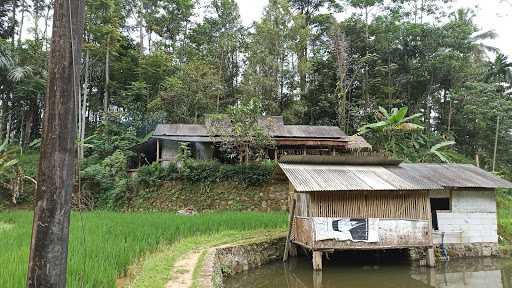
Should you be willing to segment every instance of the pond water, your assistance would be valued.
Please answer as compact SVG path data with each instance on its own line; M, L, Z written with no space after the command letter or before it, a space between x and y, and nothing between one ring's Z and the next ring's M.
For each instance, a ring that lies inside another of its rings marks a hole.
M302 257L293 258L286 264L280 262L266 265L261 268L233 276L225 281L225 288L240 288L244 287L265 288L285 287L290 288L335 288L339 287L356 288L378 288L443 287L498 288L512 288L512 259L481 258L463 259L452 259L448 262L441 263L435 268L420 267L412 264L406 259L396 261L381 257L374 259L360 258L353 255L349 257L339 257L329 260L323 259L324 269L320 272L313 272L310 258Z

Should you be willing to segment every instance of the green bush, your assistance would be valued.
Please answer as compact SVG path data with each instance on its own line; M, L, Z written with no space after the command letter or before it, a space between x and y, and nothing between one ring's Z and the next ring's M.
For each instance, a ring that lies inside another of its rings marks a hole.
M182 176L186 181L194 183L212 183L226 181L236 182L241 185L248 186L256 186L268 183L271 179L274 171L275 165L272 161L266 161L260 164L249 164L245 165L231 164L224 164L214 161L186 161L182 170Z
M203 183L210 183L217 182L219 177L219 173L221 165L219 162L213 161L198 161L190 160L184 163L183 162L183 167L181 172L184 179L189 182L196 183L198 182Z
M136 174L134 177L134 181L137 185L142 186L155 185L155 183L159 183L163 181L169 181L176 180L179 176L178 168L174 165L170 165L167 167L163 167L157 163L154 163L150 165L144 166L138 169Z

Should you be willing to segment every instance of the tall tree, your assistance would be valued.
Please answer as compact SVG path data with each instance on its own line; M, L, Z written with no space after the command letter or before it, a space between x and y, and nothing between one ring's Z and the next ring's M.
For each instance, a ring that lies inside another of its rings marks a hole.
M242 47L244 46L246 30L241 23L238 6L235 0L210 0L204 21L193 28L189 35L189 41L185 50L187 55L185 58L189 61L196 60L207 63L214 67L222 80L222 94L218 100L217 110L220 111L229 105L234 103L238 92L241 69L241 59Z
M292 65L293 57L291 28L293 17L288 2L284 0L271 0L265 10L262 20L255 25L255 32L248 36L247 53L247 63L244 75L243 82L244 94L250 97L258 96L261 100L264 112L271 114L282 114L286 107L293 97L295 71Z
M76 136L76 102L79 98L79 84L81 40L84 28L84 0L55 0L51 48L49 57L48 80L48 91L46 95L41 152L38 177L39 181L35 198L35 207L27 281L27 287L66 287L66 280L71 199L74 185L76 148L75 142Z

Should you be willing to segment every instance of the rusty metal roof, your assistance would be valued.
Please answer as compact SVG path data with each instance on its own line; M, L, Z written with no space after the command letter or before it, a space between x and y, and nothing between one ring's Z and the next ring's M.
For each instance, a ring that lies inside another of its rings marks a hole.
M433 164L404 164L397 166L322 165L306 164L299 164L279 163L280 167L298 192L331 191L384 191L425 190L439 190L447 188L512 188L512 183L498 178L487 172L471 165ZM457 181L453 179L458 177Z

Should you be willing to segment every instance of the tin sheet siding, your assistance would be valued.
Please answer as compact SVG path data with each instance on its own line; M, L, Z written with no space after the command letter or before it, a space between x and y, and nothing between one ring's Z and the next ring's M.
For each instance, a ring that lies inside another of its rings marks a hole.
M495 199L496 195L494 191L465 191L457 190L452 192L452 211L437 211L438 218L439 232L445 232L445 243L451 244L460 243L498 243L496 204ZM441 243L441 238L438 232L434 238L434 242Z

